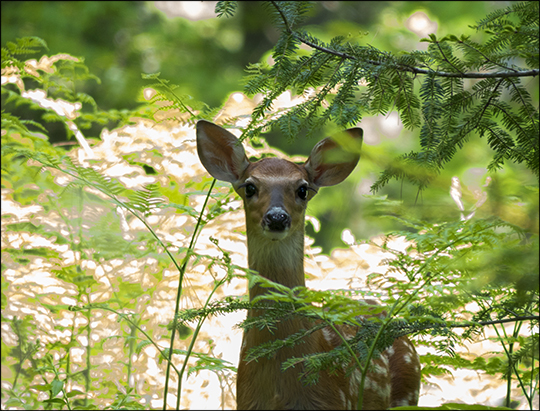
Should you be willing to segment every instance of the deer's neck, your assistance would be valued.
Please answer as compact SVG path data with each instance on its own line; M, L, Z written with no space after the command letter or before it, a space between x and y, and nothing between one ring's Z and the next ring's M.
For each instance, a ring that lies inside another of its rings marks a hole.
M270 280L291 288L298 286L305 286L305 281L303 260L304 252L304 230L291 233L287 238L277 241L270 240L263 236L253 236L248 234L248 260L250 269L257 271L261 275ZM257 296L264 293L265 289L256 285L250 289L250 300Z

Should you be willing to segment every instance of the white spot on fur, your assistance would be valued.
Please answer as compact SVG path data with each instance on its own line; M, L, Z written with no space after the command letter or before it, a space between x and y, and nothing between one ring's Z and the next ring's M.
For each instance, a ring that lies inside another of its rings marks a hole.
M361 374L359 370L355 369L349 380L349 384L350 392L358 392L361 378Z
M381 393L383 397L386 401L389 401L391 394L391 385L388 381L388 383L384 384L381 390Z
M330 344L332 343L332 333L329 329L325 328L322 329L323 335L326 341Z
M365 382L364 389L367 390L371 390L377 387L375 385L373 382L370 378L366 377Z
M347 404L347 402L345 394L343 391L344 390L339 390L340 397L343 405L346 406Z
M373 370L373 372L379 374L383 375L387 375L388 373L388 368L384 366L378 365L374 365Z
M352 375L355 382L358 383L361 381L362 376L361 372L357 369L355 369Z

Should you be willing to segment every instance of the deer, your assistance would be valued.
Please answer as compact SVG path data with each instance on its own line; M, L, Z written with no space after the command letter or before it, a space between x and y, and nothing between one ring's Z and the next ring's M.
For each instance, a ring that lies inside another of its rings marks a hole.
M201 163L211 176L218 180L230 183L244 202L249 268L265 278L290 288L305 286L304 259L304 238L305 214L308 203L318 192L321 187L336 185L346 179L357 165L360 154L346 150L332 138L326 138L316 144L305 164L298 164L282 158L268 157L252 162L248 159L242 144L231 132L206 120L199 120L196 125L197 152ZM361 375L358 369L348 375L345 370L320 373L318 381L315 385L305 385L299 377L300 370L296 367L282 371L281 364L289 358L330 351L343 341L330 327L319 329L305 337L302 343L281 348L270 358L260 358L255 361L246 361L247 352L252 348L266 342L284 338L301 330L311 329L314 320L299 316L281 321L273 330L250 328L244 331L237 374L237 409L356 409ZM405 335L394 340L393 345L386 349L379 358L373 359L365 377L362 409L384 409L397 406L418 405L421 373L419 358L413 345ZM357 143L362 144L363 134L362 128L349 128L343 133ZM268 291L256 283L249 290L250 302ZM250 308L247 317L257 317L263 313L260 309ZM340 332L349 337L356 335L343 325Z

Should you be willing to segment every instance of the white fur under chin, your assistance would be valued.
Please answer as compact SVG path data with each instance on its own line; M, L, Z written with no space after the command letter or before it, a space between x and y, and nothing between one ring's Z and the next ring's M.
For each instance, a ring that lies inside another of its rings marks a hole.
M267 238L272 240L273 241L280 241L284 239L288 236L289 232L288 226L285 230L281 231L273 231L263 228L263 235Z

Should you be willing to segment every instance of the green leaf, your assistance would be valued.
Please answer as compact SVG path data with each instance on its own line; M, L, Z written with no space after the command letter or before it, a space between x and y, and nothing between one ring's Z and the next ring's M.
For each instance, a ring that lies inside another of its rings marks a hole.
M39 384L37 385L31 385L29 388L37 390L42 392L49 391L52 389L52 385L50 384Z
M72 390L65 395L69 398L70 398L74 397L78 395L85 395L85 393L79 390Z
M64 399L58 398L54 398L52 399L48 399L43 401L44 403L49 404L57 404L62 406L67 405L66 401Z
M57 378L55 378L51 384L52 393L51 396L54 397L59 394L62 390L64 386L64 382L60 380Z

